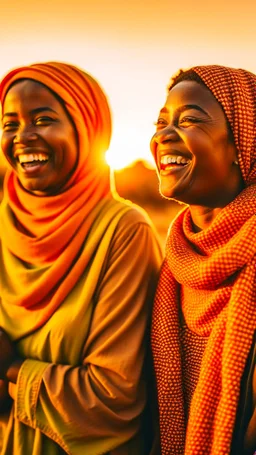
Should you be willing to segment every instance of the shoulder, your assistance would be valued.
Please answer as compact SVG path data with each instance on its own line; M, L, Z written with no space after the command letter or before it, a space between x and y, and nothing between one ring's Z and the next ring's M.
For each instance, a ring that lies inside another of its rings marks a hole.
M126 200L118 199L117 203L122 205L123 209L123 214L118 222L112 239L111 246L112 251L133 251L133 254L137 254L139 250L145 254L147 249L147 254L151 254L157 257L160 263L162 260L162 249L159 237L154 225L146 211L142 208Z
M153 223L148 214L143 208L127 200L117 197L115 199L116 203L120 205L124 209L124 213L119 222L119 228L125 227L129 226L129 227L141 225L145 225L150 229L155 230Z

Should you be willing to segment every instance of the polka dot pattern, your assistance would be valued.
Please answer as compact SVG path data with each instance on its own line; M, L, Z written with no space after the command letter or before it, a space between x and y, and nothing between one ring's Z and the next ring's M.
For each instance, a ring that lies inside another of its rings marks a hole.
M196 388L197 383L198 383L201 365L203 355L207 341L207 337L202 337L190 330L185 321L181 326L180 335L181 339L182 351L182 366L183 384L184 394L185 416L186 425L187 424L192 398Z
M162 455L229 455L239 398L240 384L256 325L256 184L251 183L240 195L220 212L208 229L197 233L193 232L189 208L184 209L175 219L169 232L166 249L166 257L162 267L153 313L152 334L152 345L157 382L160 417L161 445ZM188 328L197 336L206 337L206 343L200 346L196 342L194 354L188 353L184 364L184 347L182 350L181 325L181 301L184 319ZM200 365L200 372L195 364L191 384L186 383L188 378L184 379L184 374L193 363L193 356ZM188 422L186 422L186 407L190 401ZM186 290L185 298L181 299L181 293Z
M256 75L245 70L231 68L215 65L194 67L193 69L200 77L213 94L222 107L229 121L233 133L236 146L238 150L238 160L244 181L247 186L256 181Z

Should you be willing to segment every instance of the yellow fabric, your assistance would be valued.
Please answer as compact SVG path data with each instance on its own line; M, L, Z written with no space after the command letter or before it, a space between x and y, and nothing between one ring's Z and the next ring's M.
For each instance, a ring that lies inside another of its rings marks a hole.
M88 302L93 293L99 277L100 269L110 241L116 226L120 218L127 209L127 207L117 203L114 199L108 197L102 200L90 214L89 218L96 218L95 223L84 240L85 245L78 257L76 239L73 240L73 254L70 258L65 249L57 260L52 263L43 265L26 263L11 252L7 244L3 244L0 252L1 274L1 301L0 326L4 326L8 334L15 340L21 338L42 325L65 298L67 291L71 292L76 282L80 276L84 278L89 274L88 280L89 284L87 291ZM21 305L17 305L17 301L22 301L22 297L31 299L28 289L40 298L40 292L43 285L52 287L52 282L56 280L56 275L59 268L59 261L66 265L70 263L68 275L62 281L62 275L58 276L58 287L55 292L51 294L50 304L35 309ZM99 251L98 255L99 259L91 264L91 260L97 248ZM4 206L1 210L6 213L9 209ZM11 214L9 214L9 221L11 224ZM76 259L76 264L71 263ZM94 213L98 213L97 219ZM7 229L8 225L3 227Z
M111 130L110 113L106 97L95 80L77 68L61 63L46 63L18 69L8 74L1 84L1 99L2 103L11 84L21 78L33 79L44 84L60 96L75 125L78 136L78 165L61 193L54 196L39 197L22 189L16 174L10 170L6 174L3 201L0 208L0 307L0 324L15 343L18 353L25 360L21 368L16 387L9 388L15 402L9 415L0 415L0 455L58 455L64 453L72 455L94 455L107 453L113 449L115 455L140 455L144 452L141 430L142 415L146 401L146 389L143 377L143 368L145 353L145 334L151 311L151 306L161 259L161 252L153 229L145 213L122 201L114 198L110 191L109 168L101 162L109 143Z
M111 130L111 118L107 99L98 83L88 74L71 65L52 62L14 69L2 80L0 88L1 101L4 106L5 96L12 84L22 78L32 79L45 85L60 97L74 124L78 140L78 162L75 170L60 193L53 196L39 197L25 190L20 184L17 174L11 169L6 173L4 185L4 197L0 212L0 223L2 247L1 265L2 277L2 302L3 310L11 321L8 332L14 340L43 325L69 293L90 262L92 252L86 248L85 254L79 254L94 222L102 210L101 203L107 197L111 198L108 166L103 162L103 155L109 145ZM97 244L106 227L113 219L113 209L108 208L104 214L104 220L100 224L103 232L95 231L96 239L91 239L91 243ZM19 319L19 324L14 326L13 321Z
M76 455L93 455L111 452L116 455L142 455L141 415L146 401L145 385L141 377L145 351L145 329L149 321L154 291L161 259L158 243L150 225L142 213L117 201L112 201L123 213L110 239L111 226L95 250L94 258L90 271L86 271L63 303L41 328L19 340L16 344L20 354L26 359L22 366L14 393L17 397L8 421L0 416L0 441L1 455L26 455L30 454L55 455L65 453ZM95 231L99 228L100 218L92 229L91 236L95 239ZM11 323L1 314L1 322L4 328Z

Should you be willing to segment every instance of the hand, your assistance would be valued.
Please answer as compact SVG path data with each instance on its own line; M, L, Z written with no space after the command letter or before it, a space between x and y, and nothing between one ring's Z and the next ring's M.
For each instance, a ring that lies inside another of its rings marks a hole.
M0 408L2 404L5 401L8 396L8 382L3 380L0 380Z
M16 355L16 351L14 345L14 344L10 339L6 332L0 327L0 379L5 379L7 371L11 364L13 363L17 356Z
M12 400L8 393L8 382L3 380L0 380L0 414L6 411L10 408Z

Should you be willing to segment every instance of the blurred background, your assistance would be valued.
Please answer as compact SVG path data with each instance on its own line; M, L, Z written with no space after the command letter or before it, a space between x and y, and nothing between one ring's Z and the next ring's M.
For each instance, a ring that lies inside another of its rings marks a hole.
M0 31L1 79L11 68L37 62L54 60L67 62L77 65L93 75L99 82L107 94L112 109L113 121L113 134L110 148L105 158L115 174L117 190L122 196L143 206L148 212L156 226L163 244L169 224L181 206L173 202L165 200L159 195L157 179L149 149L149 141L154 132L154 123L166 97L166 88L172 75L180 69L200 64L221 64L233 67L241 67L256 73L255 47L256 43L256 29L255 25L256 3L251 0L215 0L214 2L181 0L174 2L169 0L46 0L42 2L13 0L1 2ZM0 182L4 173L4 164L0 157Z

